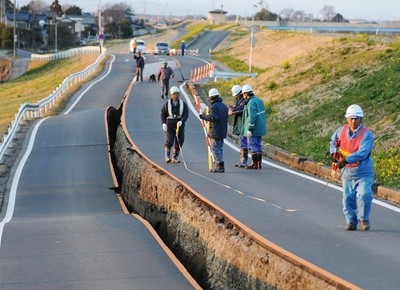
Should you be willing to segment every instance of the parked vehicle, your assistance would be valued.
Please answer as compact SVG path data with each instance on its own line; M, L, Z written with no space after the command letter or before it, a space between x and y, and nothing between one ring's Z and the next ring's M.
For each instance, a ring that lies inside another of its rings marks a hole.
M155 53L156 55L161 54L170 55L170 49L168 43L164 42L157 42L155 46Z
M140 52L139 51L143 54L146 53L146 46L145 41L140 39L136 39L137 48L136 49L136 53ZM129 50L132 54L133 52L133 44L135 39L134 38L130 41Z

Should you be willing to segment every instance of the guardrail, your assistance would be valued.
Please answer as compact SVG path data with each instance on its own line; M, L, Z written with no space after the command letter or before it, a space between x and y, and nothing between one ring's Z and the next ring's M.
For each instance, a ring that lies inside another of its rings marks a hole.
M51 54L32 54L31 56L31 60L52 60L66 58L72 57L83 54L99 54L100 52L100 47L98 46L87 46L83 47L75 48L65 51L63 51Z
M211 77L213 77L215 82L219 79L218 78L228 79L245 77L249 78L249 77L253 78L257 77L257 73L249 73L231 72L226 72L214 70L211 74Z
M104 58L106 54L106 49L103 49L102 54L98 57L94 63L82 71L69 76L47 97L41 100L37 103L26 103L21 105L9 127L6 134L2 138L0 146L0 161L2 161L5 153L14 138L15 134L19 131L20 126L23 121L30 120L43 117L56 103L59 98L63 96L63 94L67 92L70 87L84 81L96 71L100 63ZM52 56L60 58L63 56L68 55L68 53L58 53L58 56Z

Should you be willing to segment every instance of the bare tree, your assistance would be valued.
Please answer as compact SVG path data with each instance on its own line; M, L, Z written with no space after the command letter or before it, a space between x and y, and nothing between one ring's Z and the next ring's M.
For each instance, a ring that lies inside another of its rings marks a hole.
M296 12L295 10L291 16L293 21L303 21L305 17L305 15L306 15L304 11L300 10L296 10Z
M34 0L36 1L32 1L27 5L29 6L29 10L36 14L47 14L47 11L48 13L50 9L48 4L41 0Z
M286 8L282 10L279 15L280 15L281 18L285 20L290 20L292 16L293 12L294 14L294 9L290 8Z
M328 5L324 5L320 12L323 16L323 19L326 21L331 21L332 18L336 15L335 8L332 6Z
M125 19L126 15L126 11L131 11L130 5L129 5L125 2L119 2L121 3L111 4L107 4L103 13L103 16L107 23L108 22L120 22Z

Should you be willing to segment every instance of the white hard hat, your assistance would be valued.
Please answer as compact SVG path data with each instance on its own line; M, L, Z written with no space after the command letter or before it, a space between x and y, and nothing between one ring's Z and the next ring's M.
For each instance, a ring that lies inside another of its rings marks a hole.
M236 96L237 95L242 91L242 87L239 85L234 85L231 90L232 94L232 96Z
M242 87L242 92L245 93L252 92L253 90L251 86L247 84Z
M210 89L208 94L209 98L213 98L220 95L219 94L219 93L217 89L213 88L211 89Z
M359 118L363 117L363 112L362 108L358 105L357 104L353 104L348 107L346 111L345 118Z
M176 86L172 86L174 87L171 87L170 91L171 95L176 93L180 93L180 91L178 87Z

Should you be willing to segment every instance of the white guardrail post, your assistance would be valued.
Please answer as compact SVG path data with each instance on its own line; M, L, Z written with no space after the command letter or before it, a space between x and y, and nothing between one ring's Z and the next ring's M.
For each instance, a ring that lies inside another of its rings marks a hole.
M15 116L15 118L12 122L6 133L2 138L0 146L0 162L2 161L5 153L9 147L17 132L22 121L43 117L43 114L53 107L57 98L62 95L63 91L68 89L68 84L72 83L76 84L84 80L94 72L96 71L100 63L104 58L106 54L106 50L104 47L102 53L94 63L82 71L68 76L55 90L52 94L34 104L30 103L22 104ZM71 57L80 54L89 54L100 53L100 48L96 46L97 47L89 47L77 48L66 51L53 54L42 55L40 54L31 54L31 60L48 60Z

